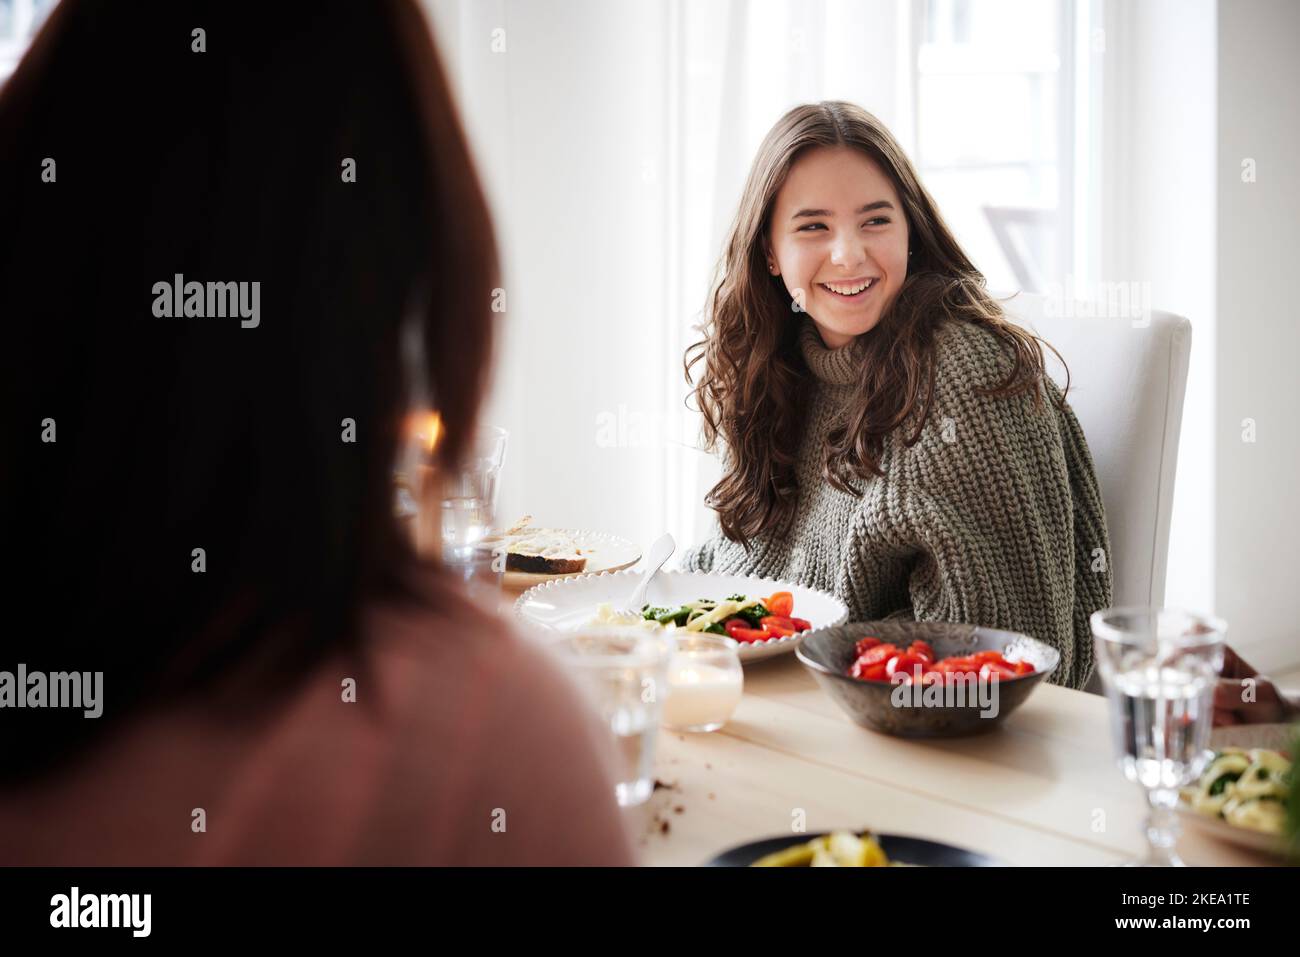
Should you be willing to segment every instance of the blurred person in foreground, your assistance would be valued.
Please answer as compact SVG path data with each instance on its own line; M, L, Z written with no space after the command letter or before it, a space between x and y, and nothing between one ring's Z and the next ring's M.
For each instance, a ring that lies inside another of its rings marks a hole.
M4 589L11 620L0 643L0 672L103 674L99 716L41 706L47 693L13 686L0 712L0 864L630 864L632 858L600 737L570 682L540 650L464 598L445 570L416 556L393 520L393 471L415 396L402 368L403 323L416 322L425 346L422 372L446 428L437 459L452 468L472 436L492 354L491 291L499 285L497 252L486 203L428 26L413 0L264 5L63 0L0 95L0 312L7 326L2 378L14 387L5 405L0 504L13 569ZM171 283L203 283L207 299L166 295ZM241 295L213 316L211 283ZM344 441L344 418L355 420L355 441Z

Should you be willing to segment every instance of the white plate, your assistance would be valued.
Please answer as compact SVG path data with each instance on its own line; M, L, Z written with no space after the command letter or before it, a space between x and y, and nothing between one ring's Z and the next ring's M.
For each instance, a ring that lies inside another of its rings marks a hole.
M1194 810L1180 800L1177 808L1181 821L1188 829L1253 850L1276 854L1282 851L1282 838L1232 825L1224 820ZM1210 736L1210 747L1217 750L1224 747L1257 748L1289 752L1294 727L1287 724L1259 724L1226 726L1214 729ZM1291 754L1293 762L1298 756Z
M534 573L510 570L504 571L502 582L504 587L517 590L530 588L540 583L626 569L641 559L641 549L637 544L614 535L575 529L554 529L568 534L587 557L587 564L582 572L555 574Z
M747 576L673 571L660 571L652 581L647 592L647 603L660 606L671 606L703 598L719 600L737 592L753 597L764 597L778 591L790 591L794 598L794 615L808 621L814 630L843 624L849 613L843 602L825 592L799 585ZM529 589L515 603L516 614L526 622L559 631L571 630L586 624L594 617L598 605L606 602L619 609L631 595L640 577L640 570L625 570L545 583ZM810 630L799 635L739 645L741 661L753 661L792 651Z

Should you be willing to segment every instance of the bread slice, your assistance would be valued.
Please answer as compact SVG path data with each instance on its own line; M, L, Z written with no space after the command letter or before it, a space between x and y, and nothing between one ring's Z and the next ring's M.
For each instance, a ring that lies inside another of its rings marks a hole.
M584 570L587 562L586 557L570 558L553 558L542 556L522 555L507 551L506 570L513 571L544 574L564 574L579 573Z
M504 537L506 541L506 570L542 574L573 574L583 572L588 560L586 555L569 534L559 530L529 527L525 524L531 517L527 516L509 529Z

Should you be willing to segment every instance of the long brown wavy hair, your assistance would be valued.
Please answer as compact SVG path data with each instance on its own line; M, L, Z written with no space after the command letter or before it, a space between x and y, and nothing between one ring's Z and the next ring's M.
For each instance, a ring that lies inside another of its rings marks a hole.
M847 146L861 151L886 173L900 197L909 230L910 255L907 278L876 326L855 345L864 349L856 397L842 421L829 432L822 454L821 476L839 490L859 495L849 481L883 475L880 464L886 436L914 417L916 425L906 444L918 441L930 413L934 387L934 331L946 318L977 324L994 332L1015 360L1005 382L979 391L984 395L1011 396L1033 389L1036 407L1043 402L1037 385L1045 374L1041 339L1006 319L999 302L987 292L985 281L958 244L899 144L878 118L850 102L830 101L794 107L776 123L759 148L712 284L701 340L686 349L685 373L703 417L702 436L706 452L725 446L724 474L706 498L727 538L741 543L770 530L787 530L798 501L797 456L810 373L798 344L802 316L780 277L766 272L764 244L777 195L795 161L809 148ZM691 370L702 358L704 373L694 384Z

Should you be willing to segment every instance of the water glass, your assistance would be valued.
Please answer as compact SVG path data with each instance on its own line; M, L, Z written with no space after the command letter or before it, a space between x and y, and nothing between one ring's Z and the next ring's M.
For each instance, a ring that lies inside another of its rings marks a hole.
M459 467L443 473L432 461L440 426L431 418L433 435L416 434L415 438L420 450L412 475L398 474L397 516L413 528L414 547L419 554L439 558L443 565L474 591L491 591L500 588L505 556L495 556L485 541L494 523L508 436L504 429L486 426L477 430Z
M1224 622L1217 618L1174 609L1131 607L1100 610L1090 617L1098 667L1109 702L1112 735L1119 766L1128 779L1144 788L1150 809L1146 827L1148 855L1132 864L1143 866L1182 866L1175 849L1178 831L1175 811L1180 788L1198 778L1212 755L1208 749L1215 684L1223 663Z
M649 798L654 788L654 760L656 736L661 714L671 647L670 640L657 631L633 626L596 626L564 634L554 642L554 648L578 681L600 721L613 734L617 759L615 795L620 806L637 806Z

